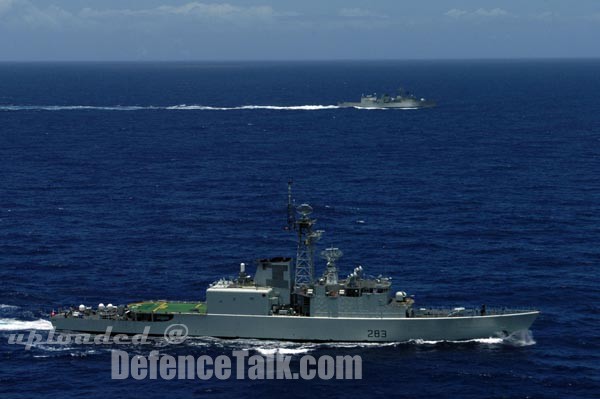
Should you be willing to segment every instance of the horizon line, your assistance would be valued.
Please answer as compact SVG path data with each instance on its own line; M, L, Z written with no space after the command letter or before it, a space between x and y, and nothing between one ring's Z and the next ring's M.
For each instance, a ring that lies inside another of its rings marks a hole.
M467 57L445 58L370 58L366 59L354 58L324 58L288 59L284 58L278 59L236 59L232 58L214 59L174 59L170 60L164 59L123 59L101 60L87 59L31 60L0 60L0 64L17 63L212 63L229 62L244 63L271 62L275 63L284 62L387 62L410 61L565 61L578 60L587 61L600 60L600 56L550 56L546 57Z

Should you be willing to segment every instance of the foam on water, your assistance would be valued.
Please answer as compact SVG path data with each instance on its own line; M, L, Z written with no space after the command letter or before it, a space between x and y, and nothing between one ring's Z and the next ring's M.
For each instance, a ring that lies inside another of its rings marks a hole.
M232 340L208 337L200 337L190 338L185 342L189 345L198 346L232 347L236 349L241 349L254 350L264 355L275 354L301 354L324 348L342 349L363 348L376 348L391 347L410 345L466 344L473 343L491 345L528 346L536 343L532 336L531 331L520 331L514 333L507 337L496 337L480 338L464 340L428 340L418 339L406 341L388 342L313 342L269 341L254 339L234 339Z
M536 341L534 340L533 335L531 330L526 330L522 331L518 331L503 339L503 343L513 346L518 346L518 347L535 345Z
M390 342L331 342L303 343L283 341L272 341L250 340L239 339L234 341L239 345L246 346L250 349L254 349L264 354L275 353L304 353L321 348L338 348L342 349L355 348L374 348L407 345L427 345L476 343L490 345L527 346L536 344L531 331L527 330L524 331L517 331L506 337L496 337L480 338L464 340L425 340L419 339L406 341Z
M35 111L39 110L44 111L58 111L81 110L96 110L119 111L132 111L150 109L160 109L160 107L148 106L123 106L119 105L113 106L97 106L75 105L0 105L0 110L5 111Z
M289 106L267 105L248 105L228 107L220 107L200 105L192 105L180 104L182 105L164 106L126 106L122 105L108 106L69 105L0 105L0 111L61 111L84 110L124 111L153 110L215 110L219 111L236 110L306 110L308 111L315 110L336 109L341 107L334 105L297 105Z
M31 321L25 321L12 318L0 318L0 331L8 331L31 330L49 330L54 329L50 321L42 319Z
M258 347L260 348L255 348L256 351L262 355L273 355L277 354L286 355L295 355L307 353L311 351L311 348L306 348L301 347L296 349L290 348L262 348Z
M529 330L524 331L517 331L506 337L493 337L464 340L443 340L435 341L417 339L409 341L411 343L421 345L434 345L442 343L454 343L458 344L469 343L476 343L492 345L496 345L500 344L512 346L528 346L536 344L536 342L533 338L532 332Z
M187 105L183 104L174 106L167 107L164 109L173 110L246 110L313 110L336 109L341 107L334 105L307 105L287 106L265 105L249 105L230 107L216 107L200 105Z
M0 105L0 111L59 111L82 110L124 111L153 110L197 110L220 111L243 110L302 110L309 111L348 108L360 110L387 110L391 109L404 110L415 110L420 108L397 108L375 107L361 107L357 106L349 107L344 107L336 105L321 105L317 104L299 105L284 106L276 105L246 105L225 107L202 105L195 105L179 104L181 105L163 106L142 106L134 105L128 106L124 105L106 106L74 105Z
M444 343L454 343L458 344L467 343L471 343L494 344L500 344L504 342L503 338L488 337L490 338L482 338L466 340L425 340L421 339L411 340L407 342L419 345L434 345Z

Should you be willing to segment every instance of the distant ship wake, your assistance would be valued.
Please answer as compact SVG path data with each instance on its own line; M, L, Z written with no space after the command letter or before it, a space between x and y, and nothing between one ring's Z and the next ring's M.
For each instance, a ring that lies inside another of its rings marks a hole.
M116 111L164 110L214 110L219 111L236 110L315 110L336 109L341 107L334 105L296 105L288 106L266 105L248 105L225 107L198 105L192 105L180 104L182 105L164 106L151 106L125 105L103 106L79 105L0 105L0 111L62 111L85 110Z
M252 110L310 111L338 109L345 108L382 110L387 108L351 106L353 107L334 105L293 105L289 106L271 105L247 105L226 107L199 105L192 105L180 104L182 105L162 106L154 106L150 105L146 106L132 105L97 106L87 105L0 105L0 111L81 111L91 110L106 111L133 111L156 110L173 110L177 111L182 110L213 111ZM407 110L418 108L395 108Z

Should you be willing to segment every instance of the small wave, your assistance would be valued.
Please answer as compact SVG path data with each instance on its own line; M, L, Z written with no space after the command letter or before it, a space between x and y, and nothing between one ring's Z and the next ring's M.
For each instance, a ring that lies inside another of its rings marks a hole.
M36 349L48 352L70 352L75 351L79 349L79 347L59 344L40 344L34 343L33 342L32 347L36 348Z
M33 358L52 358L75 357L85 357L103 354L108 351L102 350L90 349L84 350L80 350L80 348L73 348L71 347L54 349L46 347L36 346L34 345L35 349L44 351L44 354L39 354L33 355Z
M30 330L49 330L54 329L50 321L42 319L34 320L36 321L26 321L10 318L2 318L0 321L0 331L7 331Z
M280 354L291 355L307 353L320 347L318 343L304 343L289 341L263 340L247 338L227 339L211 337L190 337L186 340L186 344L195 347L222 347L243 350L252 350L264 355Z
M19 308L18 306L5 304L0 304L0 310L15 310Z

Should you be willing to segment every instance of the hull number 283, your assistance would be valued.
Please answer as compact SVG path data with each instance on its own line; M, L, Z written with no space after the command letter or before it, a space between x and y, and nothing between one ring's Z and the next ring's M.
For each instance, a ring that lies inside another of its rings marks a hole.
M387 337L387 331L385 330L381 330L377 329L373 330L369 329L368 331L367 329L367 337L370 338L383 338Z

